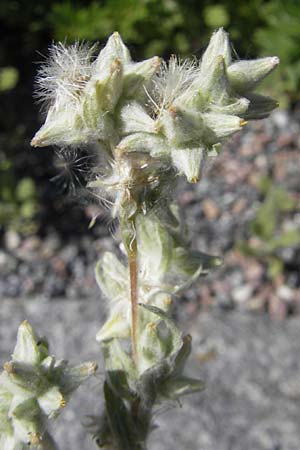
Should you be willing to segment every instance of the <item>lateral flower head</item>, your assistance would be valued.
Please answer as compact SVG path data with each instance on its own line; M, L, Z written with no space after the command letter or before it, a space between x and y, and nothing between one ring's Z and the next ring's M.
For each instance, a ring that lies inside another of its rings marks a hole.
M87 363L77 366L70 366L67 361L57 360L49 354L48 345L45 339L38 339L28 322L24 321L19 328L16 346L12 356L12 360L4 364L4 370L0 376L0 427L3 449L22 449L26 444L33 447L42 446L49 438L46 433L47 419L57 416L75 389L86 379L96 372L96 367L95 363Z

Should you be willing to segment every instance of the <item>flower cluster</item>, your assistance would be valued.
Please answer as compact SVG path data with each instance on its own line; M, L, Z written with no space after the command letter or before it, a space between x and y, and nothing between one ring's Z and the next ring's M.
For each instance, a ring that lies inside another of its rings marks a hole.
M41 69L38 81L38 97L45 102L48 109L45 123L32 139L32 145L38 147L56 145L62 149L85 146L93 152L95 164L87 186L99 197L112 204L112 216L119 219L124 249L128 257L128 265L110 252L105 252L96 267L96 279L109 304L108 319L96 336L103 349L106 372L104 391L106 407L97 432L99 445L121 450L144 450L148 432L153 428L151 411L154 405L165 399L177 400L181 395L201 390L204 383L186 377L182 371L191 348L191 339L182 335L169 315L173 296L199 277L220 264L220 259L191 250L186 231L182 226L174 199L179 175L184 175L188 181L194 183L200 179L203 161L219 153L223 141L242 129L248 119L260 119L265 117L277 106L276 101L253 92L259 84L279 63L277 56L247 61L233 61L228 34L221 28L213 35L201 60L182 61L173 56L167 63L156 57L135 63L117 32L113 34L97 57L93 57L94 49L76 44L68 48L59 43L52 48L49 63ZM63 386L73 386L69 378L61 387L67 368L46 358L30 368L38 384L31 383L29 401L35 403L39 418L55 414L63 403ZM40 439L40 424L22 434L19 430L19 439ZM10 405L5 413L12 431L21 429ZM20 369L11 362L2 378L11 380ZM11 406L11 395L15 395L9 384L3 396ZM46 387L40 392L35 386L44 386L39 380L47 380ZM28 374L21 364L21 376ZM131 337L131 346L126 342Z
M0 450L23 450L29 447L48 449L54 449L51 438L46 430L47 419L56 417L65 406L70 396L81 383L95 373L97 366L93 363L85 363L78 366L70 366L65 360L57 360L49 354L48 345L45 339L38 339L28 322L24 321L19 327L16 346L12 356L12 360L4 364L4 370L0 376Z
M267 116L276 106L276 101L252 92L258 85L279 63L278 57L269 57L256 60L233 61L228 34L221 28L213 35L200 61L195 59L184 61L172 56L167 63L156 57L137 63L132 61L129 51L117 32L112 35L97 57L93 58L94 47L75 44L66 49L61 43L52 47L48 64L41 69L38 80L38 95L49 108L45 123L32 139L32 146L44 146L52 144L62 147L93 145L98 153L104 155L105 167L95 166L88 187L96 191L100 198L108 198L113 205L112 216L120 219L124 244L128 254L132 242L136 242L137 264L138 269L137 298L140 303L154 306L164 312L169 310L172 296L210 268L219 264L219 259L191 251L188 241L182 238L186 231L181 228L173 199L178 174L184 174L189 182L198 182L203 161L219 152L221 143L243 127L248 119L259 119ZM130 298L131 285L129 268L110 253L105 253L96 267L96 277L103 294L111 301L108 320L96 337L99 341L130 337L132 326ZM145 309L139 312L139 341L142 342L154 320ZM157 316L155 322L162 320Z
M41 101L45 100L49 107L45 123L32 140L32 145L41 147L54 144L61 146L89 144L100 140L108 144L117 143L119 139L115 115L118 111L120 102L124 103L137 96L143 91L143 86L150 80L160 64L160 59L155 57L140 63L133 63L128 50L123 43L118 33L114 33L109 39L106 45L94 61L92 57L93 49L75 44L66 49L61 43L52 48L49 60L49 64L42 68L37 82L38 88L38 96Z
M129 197L135 203L142 185L152 189L153 180L161 181L163 177L156 174L158 167L171 166L179 173L185 175L190 182L198 181L203 161L208 157L218 154L222 141L242 129L248 119L260 119L267 116L277 105L273 99L253 93L258 84L276 67L279 61L276 56L247 61L233 61L228 35L222 28L214 33L208 46L200 61L181 61L173 56L167 64L156 57L137 63L133 62L128 51L117 32L111 36L97 58L92 58L93 49L76 44L66 49L61 43L52 48L48 65L41 69L38 81L38 95L49 107L45 123L32 140L32 146L45 146L53 144L63 147L99 144L99 150L108 154L112 163L108 164L106 176L95 174L97 179L89 185L99 190L115 202L114 215L120 214ZM134 174L137 168L142 169L144 164L148 166L147 175L137 183ZM137 164L146 158L146 163Z

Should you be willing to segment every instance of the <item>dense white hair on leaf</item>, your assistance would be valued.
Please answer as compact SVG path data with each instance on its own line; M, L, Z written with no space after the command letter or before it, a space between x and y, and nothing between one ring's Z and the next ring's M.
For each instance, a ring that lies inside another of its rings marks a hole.
M95 46L89 46L84 43L76 43L67 47L62 43L53 44L49 50L49 56L45 64L43 64L39 70L36 82L36 91L35 95L39 102L47 104L45 107L65 101L77 103L80 97L81 92L90 78L92 70L92 62Z
M168 62L163 62L160 70L153 80L152 88L150 93L152 100L152 104L157 106L155 113L159 115L161 111L171 106L178 96L187 91L199 73L199 66L197 60L181 60L173 54Z

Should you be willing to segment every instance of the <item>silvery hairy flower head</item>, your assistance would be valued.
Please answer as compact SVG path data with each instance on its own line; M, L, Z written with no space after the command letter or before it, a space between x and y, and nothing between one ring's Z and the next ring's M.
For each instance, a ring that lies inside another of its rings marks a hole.
M50 438L46 431L47 419L56 417L65 406L72 393L85 380L95 373L97 366L93 363L86 363L76 366L69 365L67 361L57 360L49 354L48 345L46 339L38 339L28 322L24 321L19 327L16 346L12 355L12 360L4 364L4 370L0 376L0 436L1 450L23 450L23 447L47 448L47 443Z
M207 158L217 154L223 141L242 129L248 119L260 119L266 117L277 105L274 100L253 92L259 84L279 63L278 57L268 57L255 60L233 61L228 34L220 28L213 35L200 61L195 59L183 61L173 56L168 62L161 62L157 56L137 63L132 61L129 51L117 33L112 34L97 57L93 57L96 48L77 44L67 47L61 44L54 45L50 51L49 61L40 71L38 82L38 96L47 103L48 109L45 123L32 140L32 146L58 145L64 147L69 145L78 146L101 142L101 151L107 150L113 161L111 173L102 180L100 174L94 173L99 188L116 199L116 205L124 204L124 176L126 181L131 173L130 161L123 155L135 153L139 156L146 153L163 164L171 164L179 174L184 174L190 182L196 182L200 176L203 163ZM124 166L124 170L120 169L120 154Z
M206 157L215 155L223 141L242 129L248 119L259 119L267 116L277 105L274 100L253 93L253 89L276 67L279 61L277 57L264 58L256 60L233 62L228 34L222 28L214 33L206 50L199 63L183 63L172 57L168 65L164 65L154 79L151 94L157 112L156 126L165 137L169 145L165 151L169 153L173 163L180 173L185 174L188 180L193 182L198 180L202 162Z
M50 145L82 145L100 141L118 141L117 129L114 119L114 114L119 102L123 102L131 98L138 98L141 92L143 84L147 82L157 70L160 63L159 58L152 58L136 64L132 61L128 50L122 41L118 33L114 33L96 58L92 58L95 48L77 44L66 47L60 43L51 47L49 61L41 68L37 83L38 87L37 94L41 101L45 101L49 105L45 123L32 139L32 145L39 147Z

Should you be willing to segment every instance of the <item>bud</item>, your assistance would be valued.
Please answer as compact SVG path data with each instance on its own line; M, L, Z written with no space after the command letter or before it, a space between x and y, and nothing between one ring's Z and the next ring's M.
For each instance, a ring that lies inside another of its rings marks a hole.
M121 111L122 131L122 135L127 135L133 133L157 133L155 128L156 124L154 120L149 116L144 108L136 102L131 102L124 106Z
M160 65L161 60L157 56L138 63L132 62L129 50L128 49L123 42L119 34L116 31L108 40L106 45L99 55L94 64L95 66L95 73L102 77L107 71L107 67L109 67L117 61L119 61L120 67L122 67L122 77L119 84L115 83L116 91L120 96L123 88L123 96L124 100L130 98L136 97L138 93L142 90L143 85L149 81L157 71ZM114 94L113 89L111 89L112 96Z
M211 38L208 46L202 57L200 65L201 74L205 75L207 71L210 71L212 66L217 58L221 55L224 60L225 65L227 66L231 64L231 51L228 33L227 33L221 28L214 32Z
M145 97L145 90L151 80L155 74L159 69L161 63L161 59L156 56L141 62L137 63L130 63L125 66L124 79L124 97L127 98L141 98L141 99Z
M279 57L266 57L261 59L239 61L232 64L228 67L227 73L229 82L233 89L240 93L246 93L252 90L271 72L276 68L279 63Z
M247 98L242 97L240 98L230 98L228 102L228 104L224 105L212 105L211 108L212 112L229 115L235 115L243 117L248 110L250 106L250 100Z
M95 72L101 72L105 70L106 66L111 64L116 58L119 59L122 64L127 64L131 62L131 58L129 50L123 42L118 32L114 32L108 39L107 43L104 47L100 52L98 57L94 63L95 68Z
M16 405L12 404L13 406L11 416L12 414L12 420L15 437L24 444L28 444L34 446L41 444L42 440L42 436L45 430L44 417L40 414L40 410L37 402L34 398L30 398Z
M194 393L196 392L200 392L205 389L205 384L200 380L190 378L188 377L183 376L175 378L169 378L165 383L160 386L159 393L161 396L169 399L174 401L178 400L181 396Z
M84 363L74 366L69 365L67 361L62 361L56 365L55 376L58 377L58 385L65 399L68 399L73 392L84 382L89 378L95 374L98 368L96 362L88 362ZM66 404L61 404L62 409Z
M229 103L229 86L226 74L226 70L224 58L222 55L218 55L211 63L204 74L201 70L190 89L180 97L176 103L181 104L182 102L187 102L199 110L206 109L208 105L212 104L223 105Z
M106 63L105 60L101 62L99 70L96 63L96 70L90 82L87 86L87 91L90 91L88 97L89 101L98 105L98 112L103 113L102 114L113 111L121 95L123 87L123 66L121 61L119 58L115 58L110 64ZM101 52L98 58L101 59ZM95 114L97 111L95 108Z
M31 325L26 321L23 321L18 330L17 341L12 357L13 361L17 361L34 365L38 365L41 361L41 352L39 347L37 343L37 338Z
M102 342L107 341L114 338L125 339L129 338L131 335L131 324L130 305L130 301L128 297L127 302L127 308L124 304L120 304L112 308L108 318L102 327L96 335L97 342Z
M162 114L160 121L162 124L165 134L168 139L170 148L175 147L181 148L188 145L195 146L202 140L204 125L202 114L194 110L186 109L180 109L176 107L171 107Z
M173 164L177 169L180 174L184 174L190 183L195 183L199 181L201 174L201 170L205 161L207 153L205 149L201 148L188 148L186 149L175 149L171 151L171 155Z
M51 145L59 145L61 146L85 144L89 141L89 131L87 134L80 112L72 106L72 108L65 105L58 106L54 105L49 108L45 123L32 139L31 144L34 147L43 147Z
M140 153L145 152L150 153L154 157L160 157L168 154L169 150L169 146L166 140L163 136L154 133L150 133L136 132L138 133L133 133L123 138L117 146L116 150L121 153L139 152Z
M229 136L242 129L247 123L246 121L237 116L221 114L211 113L202 114L203 119L206 129L203 139L203 141L210 145L217 144L221 140Z
M57 386L53 386L38 397L38 403L42 411L50 418L54 417L60 410L66 406L66 401L62 394Z

